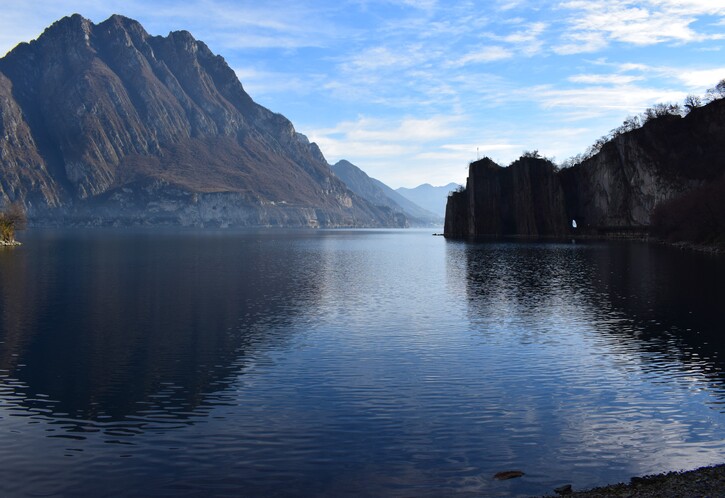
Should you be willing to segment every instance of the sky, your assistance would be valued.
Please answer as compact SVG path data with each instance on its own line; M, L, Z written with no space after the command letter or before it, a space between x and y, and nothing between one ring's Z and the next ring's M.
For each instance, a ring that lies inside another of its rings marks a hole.
M725 77L725 0L574 0L552 1L506 0L477 1L397 0L234 1L228 0L4 0L0 20L0 54L4 54L21 41L30 41L61 17L78 13L98 24L116 12L139 21L151 35L164 35L176 30L187 30L227 61L255 101L289 118L297 130L318 144L330 164L345 158L393 188L430 184L465 183L469 162L486 155L504 166L533 149L558 163L580 152L628 118L658 103L681 103L687 95L702 95Z

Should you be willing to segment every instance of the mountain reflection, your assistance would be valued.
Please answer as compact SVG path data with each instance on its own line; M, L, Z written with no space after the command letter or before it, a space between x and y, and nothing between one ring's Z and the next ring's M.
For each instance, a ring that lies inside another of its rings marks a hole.
M573 324L585 324L616 347L626 351L636 350L643 369L679 368L684 371L694 370L717 382L721 391L725 385L725 338L721 333L725 317L725 286L725 262L719 257L637 242L573 244L505 243L465 244L466 285L471 319L486 322L485 331L503 330L513 317L535 317L538 322L552 315L567 316ZM522 339L546 341L545 337L533 338L525 334ZM541 327L532 327L540 333Z
M12 388L16 414L26 412L82 421L120 421L132 416L156 416L177 422L207 411L211 405L224 403L223 391L260 353L283 347L288 338L279 332L304 304L304 300L316 295L318 283L308 271L306 278L294 278L295 272L306 264L303 253L287 250L284 237L268 233L255 237L236 237L206 232L118 234L110 231L79 233L67 237L59 232L36 232L20 251L0 251L0 379ZM285 249L284 259L275 253Z

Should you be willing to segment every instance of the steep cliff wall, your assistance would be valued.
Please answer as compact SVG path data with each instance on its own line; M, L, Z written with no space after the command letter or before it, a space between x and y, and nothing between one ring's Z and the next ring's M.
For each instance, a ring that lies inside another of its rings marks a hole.
M646 226L650 224L653 211L658 204L678 196L695 187L714 180L725 172L725 100L717 100L705 107L696 109L685 117L667 116L648 122L641 128L618 136L604 145L599 153L575 167L563 170L560 174L567 198L567 208L569 217L580 221L580 226Z
M520 236L563 235L567 232L564 192L558 179L556 167L544 159L529 157L523 157L505 169L487 158L470 164L466 190L449 195L446 218L445 235L460 236Z
M153 207L147 186L164 200L170 223L197 224L195 199L229 197L224 215L213 216L223 224L288 224L310 226L395 226L395 217L352 193L332 173L319 148L297 132L287 119L253 102L228 64L185 31L173 32L166 37L150 36L137 21L115 15L97 26L77 14L54 23L35 42L20 44L0 62L0 206L16 199L27 205L32 222L114 223L127 219L153 223L155 216L143 217L144 206ZM128 201L121 205L110 201L119 196Z
M471 163L466 190L456 198L450 197L446 220L446 235L456 236L507 235L535 236L560 236L569 233L570 220L576 220L579 232L599 233L614 229L646 229L650 224L656 207L691 190L716 181L725 175L725 100L716 100L704 107L695 109L685 117L665 116L648 122L641 128L617 136L605 144L597 154L576 166L558 171L544 160L524 157L504 169L487 159ZM466 218L467 228L460 230L460 220Z

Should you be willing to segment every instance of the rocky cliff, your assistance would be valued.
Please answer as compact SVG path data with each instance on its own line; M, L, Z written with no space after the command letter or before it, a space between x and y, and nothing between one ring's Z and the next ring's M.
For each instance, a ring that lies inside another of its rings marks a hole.
M487 158L471 164L466 189L450 195L447 206L445 234L453 237L514 235L525 236L561 236L571 232L571 221L576 220L578 233L603 234L620 231L647 231L656 208L693 190L718 181L725 175L725 100L715 100L706 106L694 109L685 117L670 115L651 120L642 127L619 135L603 145L599 152L576 166L560 170L544 159L526 156L504 169Z
M564 235L567 231L564 192L557 175L557 168L547 160L533 157L523 157L505 168L486 158L472 163L469 168L469 176L465 190L453 193L450 197L446 217L445 234L453 236L483 235L500 236L515 236Z
M349 191L331 172L319 148L297 132L286 118L254 103L225 61L185 31L173 32L166 37L150 36L138 22L116 15L97 25L77 14L54 23L35 42L20 44L0 61L0 207L16 200L25 203L31 222L112 224L165 223L201 225L382 226L396 225L395 217Z

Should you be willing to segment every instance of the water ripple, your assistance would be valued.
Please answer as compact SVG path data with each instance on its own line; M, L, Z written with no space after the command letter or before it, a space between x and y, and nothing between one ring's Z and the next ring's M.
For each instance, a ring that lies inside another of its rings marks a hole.
M106 232L36 232L22 250L0 256L0 453L14 475L0 483L0 494L195 496L521 496L547 493L565 481L584 488L637 475L720 462L725 451L725 349L721 336L724 266L715 260L641 244L456 243L415 231ZM493 481L495 472L521 468L526 476L509 481Z

